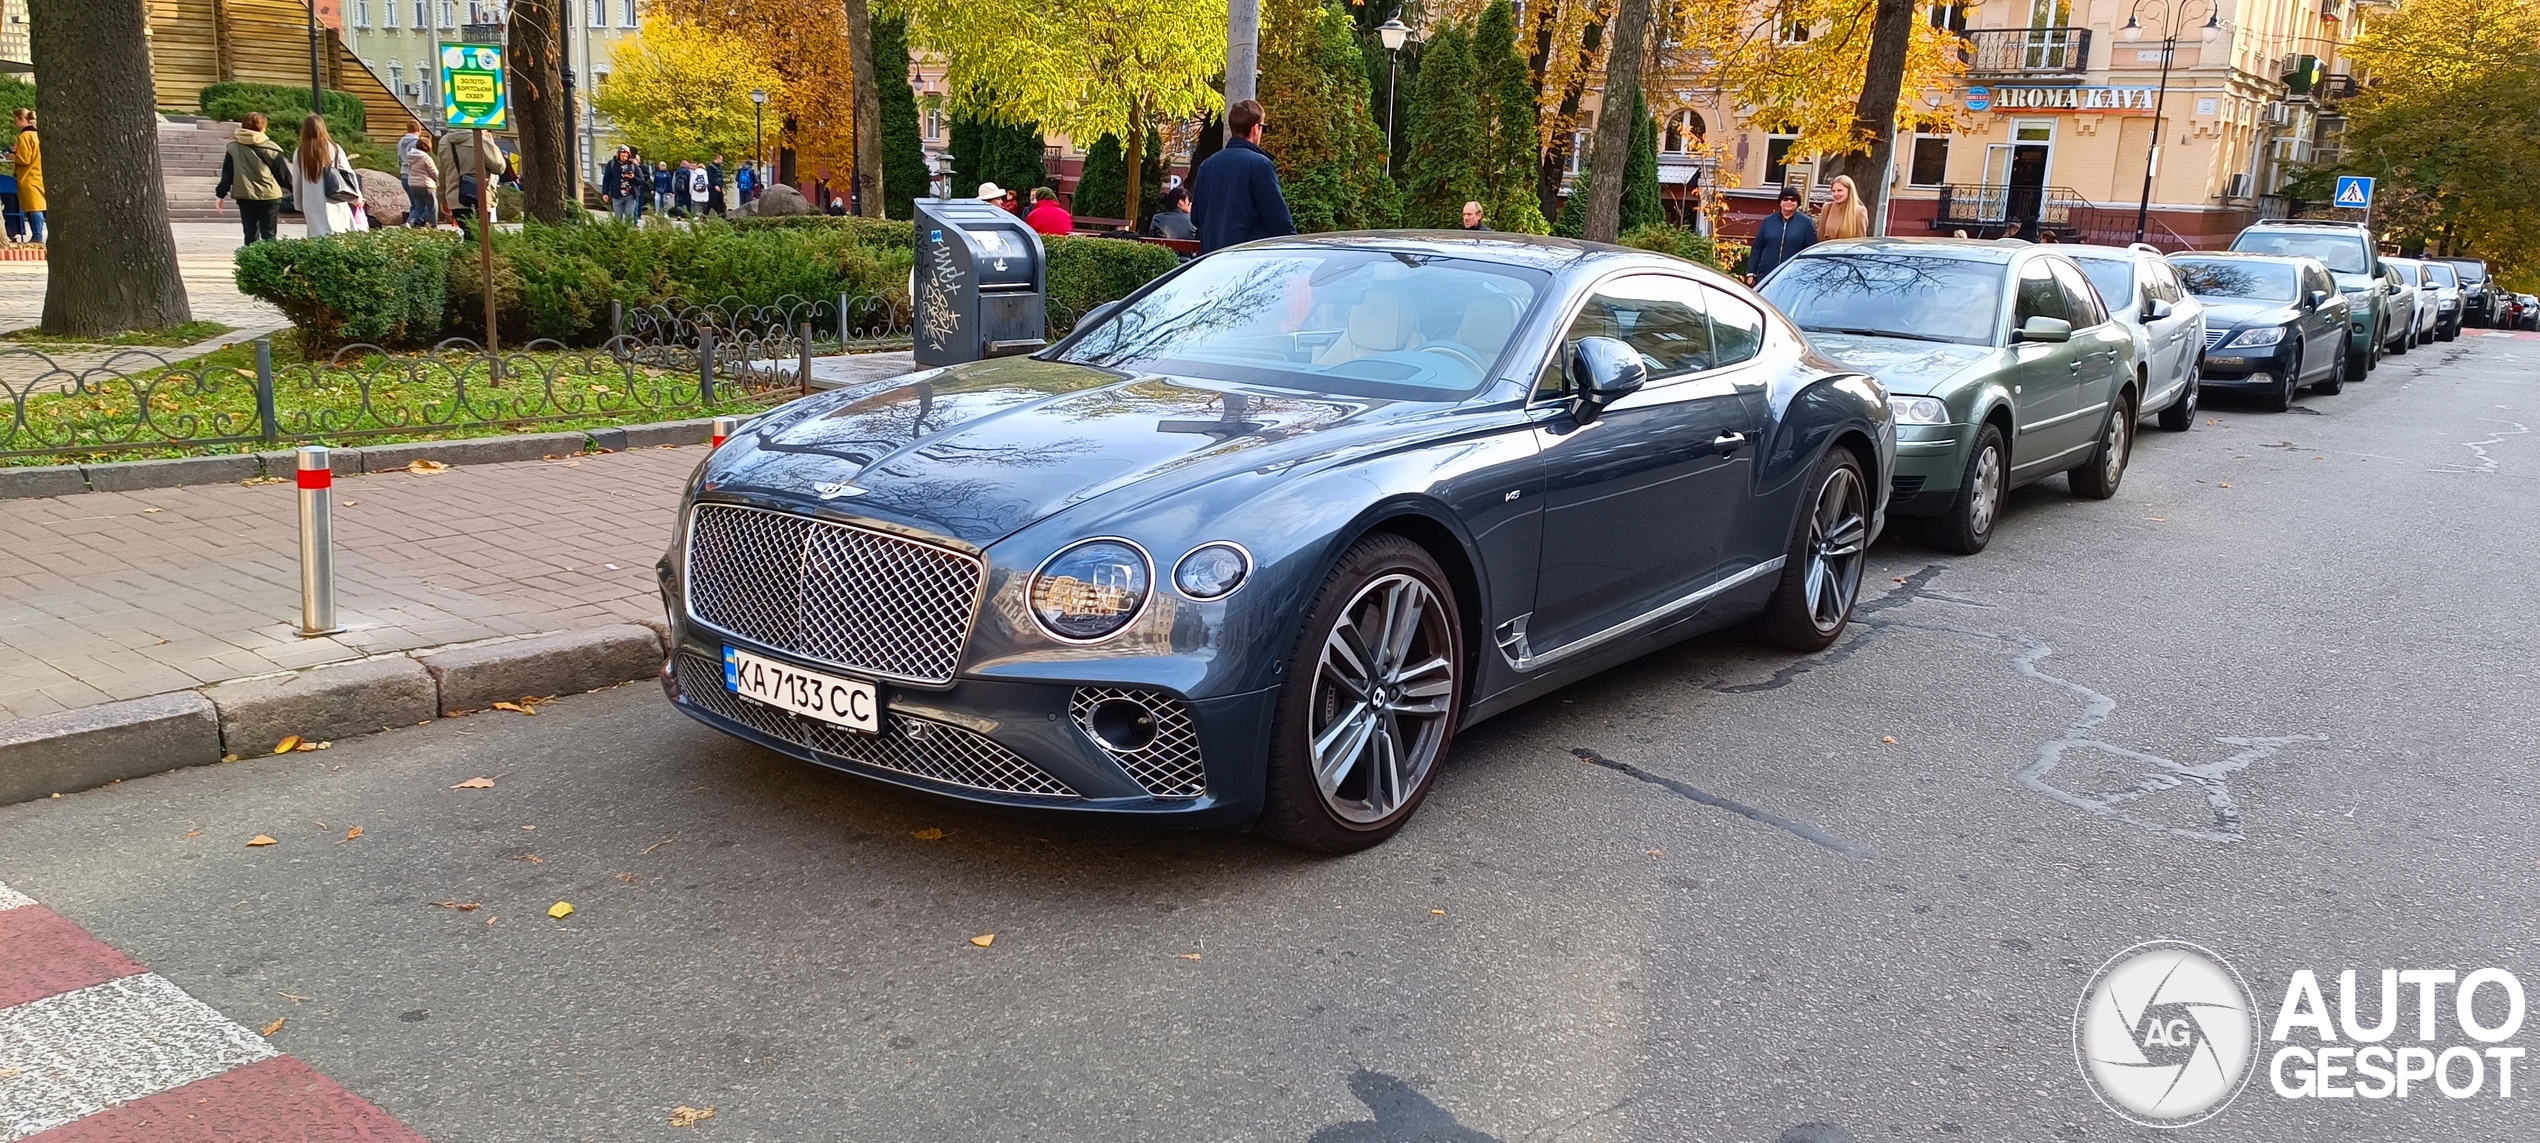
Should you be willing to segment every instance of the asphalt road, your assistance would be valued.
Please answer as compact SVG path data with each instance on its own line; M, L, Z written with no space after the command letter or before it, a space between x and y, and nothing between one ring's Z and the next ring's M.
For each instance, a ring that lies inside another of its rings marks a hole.
M2019 492L1990 552L1954 559L1894 537L1877 547L1863 617L1846 644L1809 660L1706 639L1612 672L1470 731L1415 824L1387 846L1342 860L1309 859L1249 835L1122 832L996 816L809 769L697 728L644 685L557 701L532 717L491 713L0 810L0 875L249 1027L288 1015L276 1043L437 1140L1724 1140L2169 1138L2104 1110L2075 1068L2072 1013L2093 970L2137 941L2179 937L2227 957L2272 1014L2294 970L2509 967L2540 986L2532 600L2540 594L2540 339L2468 335L2282 415L2214 399L2189 435L2147 432L2115 501L2075 501L2057 480ZM2540 1137L2540 1101L2516 1097L2284 1100L2261 1077L2223 1114L2175 1139L2496 1140ZM667 1126L676 1104L718 1109L695 1128Z

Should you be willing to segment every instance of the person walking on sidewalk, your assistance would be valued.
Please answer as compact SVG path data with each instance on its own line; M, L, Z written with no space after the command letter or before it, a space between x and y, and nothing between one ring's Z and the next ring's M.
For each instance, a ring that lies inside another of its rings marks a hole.
M409 198L407 225L412 228L434 228L439 222L438 182L441 176L428 141L419 138L416 146L405 151L401 166L402 180Z
M1776 213L1766 217L1757 230L1750 254L1747 281L1750 285L1760 281L1775 268L1817 241L1814 223L1806 213L1800 210L1801 193L1798 187L1786 183L1780 191Z
M1248 99L1237 102L1227 113L1228 144L1201 164L1192 177L1192 216L1203 253L1257 239L1292 235L1297 231L1280 189L1273 161L1260 146L1264 117L1261 103Z
M639 205L637 186L641 173L629 147L619 146L613 158L604 163L600 173L599 186L602 195L609 201L612 214L617 220L632 223L638 217Z
M702 218L707 211L710 197L710 188L705 166L693 161L683 162L682 179L686 197L688 211L691 217Z
M717 153L704 169L709 187L706 211L720 217L726 216L727 210L724 176L723 157Z
M45 217L47 199L37 127L37 114L34 108L23 108L15 114L17 133L12 149L20 212L25 220L29 242L36 245L45 245L47 235Z
M673 182L671 169L666 161L657 161L652 180L655 212L666 217L674 214Z
M1829 186L1829 201L1823 209L1817 224L1818 237L1823 240L1867 237L1869 233L1869 220L1865 205L1860 200L1855 182L1849 175L1839 175Z
M359 195L345 150L331 139L324 116L310 115L301 122L299 143L294 164L295 186L291 197L299 204L305 223L307 237L315 238L358 229L352 203Z
M215 200L235 197L245 244L276 240L280 214L286 205L292 180L289 157L264 134L268 118L261 112L248 112L241 117L241 125L227 147L215 189Z

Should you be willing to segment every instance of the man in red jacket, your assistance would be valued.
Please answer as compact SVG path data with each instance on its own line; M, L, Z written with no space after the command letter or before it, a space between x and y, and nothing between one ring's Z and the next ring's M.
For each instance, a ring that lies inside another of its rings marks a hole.
M1072 214L1058 202L1054 191L1047 187L1039 187L1032 191L1033 205L1024 218L1028 226L1044 236L1062 236L1071 233L1073 226Z

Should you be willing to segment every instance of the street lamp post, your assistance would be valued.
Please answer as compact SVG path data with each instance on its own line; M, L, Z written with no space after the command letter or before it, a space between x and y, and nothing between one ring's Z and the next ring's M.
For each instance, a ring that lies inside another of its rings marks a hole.
M2148 8L2161 24L2165 33L2162 65L2146 158L2146 169L2139 203L2135 242L2145 242L2148 229L2148 211L2159 154L2167 85L2178 39L2177 31L2189 19L2194 6L2201 2L2207 10L2208 18L2199 30L2202 42L2216 42L2221 32L2215 0L2175 0L2176 8L2171 7L2173 0L2137 0L2120 34L2127 42L2138 42L2145 32L2139 15Z
M753 89L750 94L754 107L754 130L753 165L757 168L755 180L757 193L764 193L767 173L763 153L763 127L764 109L768 100L768 93L763 89Z
M1392 151L1394 147L1395 95L1399 51L1409 37L1411 29L1400 20L1398 14L1391 17L1377 29L1380 40L1389 53L1387 114L1385 122L1387 147L1385 171L1389 178Z

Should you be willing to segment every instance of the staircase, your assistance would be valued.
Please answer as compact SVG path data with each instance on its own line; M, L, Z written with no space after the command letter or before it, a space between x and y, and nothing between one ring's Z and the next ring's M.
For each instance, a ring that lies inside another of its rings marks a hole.
M216 211L213 196L227 145L234 136L238 124L190 117L163 120L158 127L158 140L169 219L173 222L236 222L236 213L232 205Z

